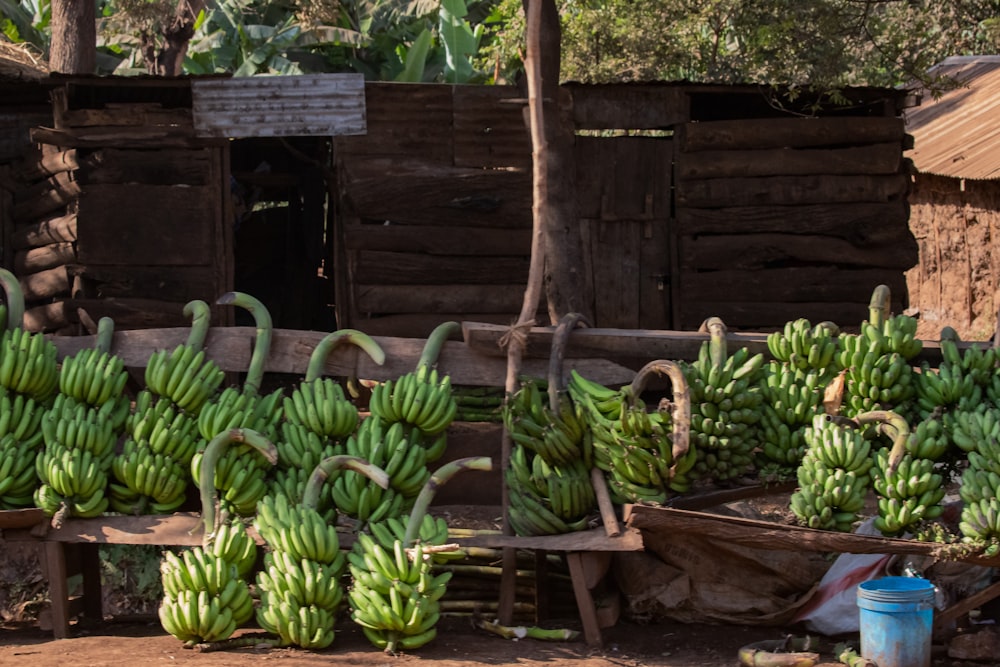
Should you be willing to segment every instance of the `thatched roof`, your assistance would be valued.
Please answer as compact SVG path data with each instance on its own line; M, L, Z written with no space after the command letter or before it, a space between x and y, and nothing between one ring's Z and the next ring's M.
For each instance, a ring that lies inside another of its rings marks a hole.
M39 80L48 76L49 72L46 64L42 59L32 48L27 45L12 43L0 34L0 79L15 80Z

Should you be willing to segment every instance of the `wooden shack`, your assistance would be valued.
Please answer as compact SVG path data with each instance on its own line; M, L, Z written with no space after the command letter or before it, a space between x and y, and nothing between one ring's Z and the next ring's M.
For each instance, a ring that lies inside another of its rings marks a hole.
M35 147L16 171L34 178L20 183L4 225L20 242L11 263L29 295L29 327L51 331L80 330L79 320L111 314L120 328L180 325L182 303L236 289L256 295L271 309L278 327L325 330L352 325L375 334L424 337L439 322L452 319L507 324L517 319L527 279L532 218L531 149L524 92L513 87L363 82L362 125L342 131L310 122L323 113L345 119L327 93L299 77L176 79L56 77L52 121L31 131ZM733 329L768 329L800 316L850 325L862 319L873 286L888 283L899 311L908 304L904 272L917 263L916 244L907 226L907 137L900 114L909 101L902 91L879 89L845 90L850 105L835 108L800 100L811 115L777 109L771 88L663 83L613 86L563 85L564 106L575 130L576 213L585 247L583 275L594 290L595 327L694 330L709 316L719 316ZM270 115L253 113L270 96L239 87L266 85L289 95Z

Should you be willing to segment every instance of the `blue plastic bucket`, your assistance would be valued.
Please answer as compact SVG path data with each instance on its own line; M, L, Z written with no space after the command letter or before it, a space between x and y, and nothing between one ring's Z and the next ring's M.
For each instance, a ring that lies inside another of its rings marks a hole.
M873 660L879 667L931 667L931 652L933 609L935 593L934 585L926 579L914 577L889 576L859 584L857 590L857 602L860 612L860 656Z

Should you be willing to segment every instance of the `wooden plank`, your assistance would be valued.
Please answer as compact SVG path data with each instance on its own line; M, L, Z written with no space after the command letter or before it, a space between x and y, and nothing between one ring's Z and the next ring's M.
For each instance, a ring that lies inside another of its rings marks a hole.
M755 149L852 145L889 142L902 143L905 133L904 121L899 117L827 117L823 118L782 118L746 119L706 122L688 123L675 127L675 136L682 150L688 152L705 150L744 149Z
M820 530L739 517L726 516L669 508L635 505L630 509L629 526L644 531L669 532L681 532L724 540L730 544L738 544L761 549L869 554L914 554L991 566L1000 561L1000 557L986 558L972 556L955 558L949 555L949 545L939 543Z
M18 278L26 302L38 301L64 295L69 296L70 283L66 266L61 266L44 270Z
M460 284L446 285L360 285L355 286L357 308L363 312L374 314L381 313L447 313L479 311L514 314L520 310L525 289L525 284L475 285Z
M0 510L0 530L23 528L28 528L46 522L48 519L43 510L36 508L24 508L26 509L6 510Z
M82 264L135 264L155 266L176 265L210 265L214 256L213 222L219 195L215 188L134 184L88 186L80 198L78 216L86 222L79 227L78 252Z
M168 126L174 129L182 126L192 132L193 124L191 108L163 108L159 103L109 103L103 108L67 109L61 113L62 126L69 128L96 126L105 126L110 127L123 126L142 127Z
M56 211L77 200L81 191L80 185L76 180L73 172L66 171L54 175L34 186L16 195L12 213L15 222L23 222L36 219Z
M669 233L670 220L654 219L642 221L639 242L639 268L637 277L639 318L636 327L646 329L665 329L671 326L672 311L671 296L671 253Z
M45 151L36 148L30 153L25 155L19 162L20 166L15 172L17 177L24 182L30 182L49 177L58 173L78 169L77 151L73 149L65 150Z
M361 329L372 335L391 337L428 337L435 327L446 321L460 321L466 318L491 324L508 326L512 322L517 320L518 312L506 313L472 313L468 312L438 313L412 313L386 314L378 316L368 316L364 314L355 314L345 319L338 310L338 321L341 325ZM540 304L539 312L546 320L544 305Z
M857 245L872 243L887 243L901 241L912 235L908 226L909 206L905 200L891 202L847 202L839 204L820 204L796 206L752 206L721 208L700 208L682 207L675 212L679 231L687 235L743 233L791 233L816 234L845 239Z
M68 608L69 592L64 545L58 542L45 542L43 546L44 574L47 579L51 604L53 636L57 639L66 639L69 635L69 612Z
M366 224L345 227L345 243L348 248L356 250L374 250L400 252L419 252L432 255L473 255L485 257L499 255L530 255L531 230L527 228L513 229L470 228L462 229L454 226L432 225Z
M470 537L456 538L455 542L463 546L473 546L493 548L501 548L510 547L528 549L540 549L548 551L564 552L606 551L617 552L640 551L644 548L641 534L635 529L626 528L619 537L608 537L602 527L567 534L540 536L522 536L495 534Z
M690 121L690 105L688 92L684 87L667 84L650 84L638 86L627 84L605 84L599 85L566 83L562 87L571 93L573 102L572 107L573 121L576 128L601 130L610 129L639 130L646 129L659 130Z
M58 129L42 127L33 127L30 131L31 140L36 143L48 144L66 148L106 148L111 147L160 149L168 147L189 148L199 148L209 145L218 145L229 140L223 139L212 139L193 137L191 127L174 129L169 126L162 125L145 127L91 127L72 129Z
M597 620L594 601L589 588L587 587L582 554L578 552L566 553L566 559L568 566L586 643L591 646L601 647L603 643L599 624Z
M639 316L639 294L636 288L641 279L639 275L640 233L641 223L627 222L604 222L592 228L590 251L594 285L595 313L595 326L614 328L634 328L638 326Z
M807 302L787 303L775 301L717 301L713 302L683 302L680 309L680 327L685 328L697 328L707 317L718 316L726 323L730 330L757 331L768 329L776 329L775 322L785 322L803 317L813 322L832 321L848 332L857 332L861 322L868 317L867 302ZM902 304L894 300L893 312L902 312Z
M48 530L44 537L46 544L53 544L61 548L66 544L126 544L172 546L196 546L202 543L204 528L200 515L196 513L175 513L170 515L119 516L115 515L104 516L97 520L73 518L66 520L60 528Z
M190 150L168 148L156 151L107 148L90 153L82 161L79 178L83 184L142 183L156 185L190 185L201 186L210 184L210 149L205 148Z
M605 138L580 136L576 138L575 155L578 189L578 213L580 217L607 220L639 220L664 217L669 214L671 207L669 184L671 164L672 146L669 138L640 137L620 137Z
M514 228L531 228L531 189L529 172L513 170L495 170L462 168L409 159L397 155L390 158L368 158L363 161L342 160L342 189L348 214L381 222L388 221L399 224L419 224Z
M17 251L14 255L13 270L16 275L24 275L76 262L76 256L74 243L68 242L66 243L55 243L45 246Z
M182 266L172 267L168 270L144 266L106 266L91 264L74 268L73 273L85 281L87 294L108 298L149 298L155 296L157 300L185 303L192 299L212 300L227 290L210 290L210 286L214 284L215 270L212 266Z
M82 309L96 322L102 317L109 317L114 320L116 328L127 329L169 328L190 324L190 319L183 314L184 301L170 301L146 298L108 297L106 298L69 298L64 300L66 309L71 313L69 317L71 321L78 321L77 309Z
M63 329L78 320L76 314L71 312L65 301L58 300L53 302L40 304L26 309L23 320L23 326L25 330L33 332L54 332Z
M789 205L833 203L897 201L905 196L909 186L909 178L904 174L889 175L820 175L714 179L678 181L675 185L675 199L677 207L715 208L739 206Z
M403 285L434 284L438 285L460 283L481 285L496 283L498 279L508 283L527 282L529 257L493 257L486 261L478 257L448 256L429 256L413 253L373 251L362 251L357 253L355 268L355 281L360 284Z
M456 86L452 87L454 160L456 167L503 168L512 167L530 171L532 163L532 149L529 132L523 114L524 102L519 89L515 86Z
M426 339L373 336L386 353L385 365L379 366L353 346L336 347L327 359L323 374L338 377L355 377L380 381L395 378L412 370L416 366ZM455 385L506 386L506 357L482 355L473 351L461 341L449 340L444 343L438 365L440 372L450 375ZM143 368L154 350L172 349L185 341L190 331L188 325L166 328L122 330L116 328L111 349L128 367ZM265 372L304 375L313 349L327 332L274 329L271 351L265 362ZM206 355L217 362L226 372L244 372L249 364L256 335L256 327L211 327L206 339ZM573 368L596 381L610 384L631 382L636 371L601 358L572 358L568 355L564 362L566 372ZM55 336L50 338L56 346L60 359L94 345L94 336ZM546 359L527 359L521 372L534 377L546 377L549 363Z
M682 277L690 271L701 271L730 269L751 270L794 265L825 265L897 269L903 271L910 269L919 262L918 250L914 239L908 244L885 244L857 246L845 240L817 235L773 234L681 236L679 240Z
M902 146L898 142L841 148L807 149L786 147L760 150L709 150L692 153L679 153L679 160L675 166L675 175L680 180L692 179L749 177L785 175L830 174L848 175L857 174L898 174L902 161Z
M685 300L692 303L737 300L741 296L752 301L768 300L778 302L848 302L864 303L878 284L887 284L891 294L906 294L906 279L903 271L887 269L856 269L833 266L810 266L811 267L763 268L748 270L725 270L685 273L682 278L681 289Z
M77 235L77 217L76 212L53 215L34 223L20 226L12 232L10 243L14 250L44 246L51 243L76 241Z

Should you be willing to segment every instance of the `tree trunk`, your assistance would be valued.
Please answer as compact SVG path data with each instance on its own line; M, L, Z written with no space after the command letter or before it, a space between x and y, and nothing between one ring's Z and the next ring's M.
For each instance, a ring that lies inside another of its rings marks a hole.
M183 63L191 40L194 34L196 21L199 13L205 8L206 0L179 0L173 20L162 32L163 46L157 54L156 36L148 33L142 33L140 46L147 71L152 75L173 77L183 75Z
M49 64L50 71L68 74L94 74L96 70L96 9L95 0L53 0L51 4L51 25L52 31Z
M555 325L566 313L580 313L588 323L593 323L593 289L584 274L583 247L576 205L576 187L574 149L575 140L568 108L562 104L560 83L561 33L558 10L554 0L542 0L538 59L541 71L540 87L543 111L546 150L541 171L547 182L547 199L539 204L545 242L545 289L551 325ZM528 0L523 0L526 11Z

